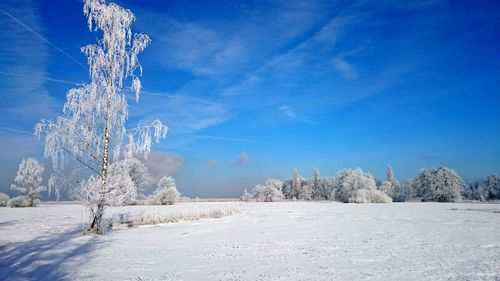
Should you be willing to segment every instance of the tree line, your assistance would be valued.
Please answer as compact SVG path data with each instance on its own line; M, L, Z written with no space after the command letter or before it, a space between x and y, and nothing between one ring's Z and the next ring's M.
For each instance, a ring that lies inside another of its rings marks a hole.
M346 203L380 203L413 201L428 202L459 202L463 200L474 200L487 201L500 199L500 178L494 174L490 175L479 181L464 181L455 170L445 167L440 167L432 169L422 169L416 176L401 183L395 176L391 166L387 166L385 180L377 182L373 175L358 168L352 169L344 169L338 172L335 177L321 177L318 169L314 169L312 178L305 178L300 175L297 169L293 170L290 178L285 180L269 179L263 185L259 184L252 189L250 194L246 189L240 199L246 201L254 200L261 202L279 201L284 199L293 200L333 200Z

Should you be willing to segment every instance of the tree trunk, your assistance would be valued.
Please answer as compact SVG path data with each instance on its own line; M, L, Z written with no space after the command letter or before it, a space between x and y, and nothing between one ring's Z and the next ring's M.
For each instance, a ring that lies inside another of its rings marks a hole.
M111 128L111 121L109 116L109 112L111 108L111 98L114 93L113 87L114 79L114 72L112 67L109 67L109 73L110 73L107 87L107 109L105 117L105 125L103 138L104 140L104 145L102 161L101 166L101 178L102 184L100 193L100 197L98 202L96 211L92 215L93 217L88 232L98 234L103 234L102 223L102 217L104 212L106 191L107 177L108 164L109 152ZM113 54L113 49L111 49L109 53Z
M104 211L104 204L99 203L97 206L97 209L92 211L92 214L91 223L87 230L88 233L100 234L104 234L104 230L102 228L102 218Z
M93 210L92 216L91 223L88 230L89 233L103 234L102 223L102 218L104 211L106 191L107 177L108 160L109 150L109 140L110 138L109 133L108 124L105 129L104 136L104 147L102 164L101 169L101 177L102 185L100 193L100 198L97 204L95 212Z

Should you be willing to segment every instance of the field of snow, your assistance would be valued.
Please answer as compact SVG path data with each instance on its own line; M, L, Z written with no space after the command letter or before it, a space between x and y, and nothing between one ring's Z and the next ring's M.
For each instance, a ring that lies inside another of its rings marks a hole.
M81 220L86 214L81 205L71 204L45 205L35 208L0 208L0 280L262 280L498 280L500 276L500 206L493 204L449 204L430 203L378 204L344 204L332 202L289 202L267 203L212 202L208 203L184 203L173 206L136 206L110 209L108 214L125 214L130 217L152 214L191 213L221 207L236 208L240 211L227 217L129 228L117 228L103 236L82 236Z

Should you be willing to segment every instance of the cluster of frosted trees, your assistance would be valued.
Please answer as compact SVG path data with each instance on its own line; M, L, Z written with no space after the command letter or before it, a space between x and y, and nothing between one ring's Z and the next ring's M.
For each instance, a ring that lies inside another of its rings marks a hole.
M339 171L335 177L321 177L319 171L315 168L312 178L305 178L300 175L297 169L293 171L290 179L284 180L268 179L264 185L256 185L249 194L246 189L240 200L247 201L254 200L260 202L271 202L285 199L300 200L333 200L346 203L380 203L414 201L459 202L464 198L474 200L495 200L500 199L499 178L495 175L487 176L483 183L473 182L467 186L455 170L444 167L433 169L422 169L416 177L400 183L395 176L392 167L388 165L385 180L377 184L373 175L358 168L354 169L346 169Z
M38 204L39 200L37 199L42 192L48 191L50 196L51 190L55 190L56 198L58 201L62 190L66 187L73 187L68 190L70 198L77 200L85 204L92 204L96 197L95 193L101 192L100 180L93 176L83 180L73 176L65 177L64 174L58 172L54 173L49 177L47 186L42 185L44 169L46 168L34 158L26 158L21 162L16 176L14 180L15 184L11 184L11 189L23 195L10 199L5 193L0 193L0 206L21 207L34 207ZM106 204L112 206L119 206L141 204L171 205L180 200L180 194L177 190L175 180L169 176L164 176L158 181L156 190L149 196L144 195L145 187L149 180L149 175L148 170L144 163L138 159L133 157L129 157L112 163L109 167L107 190L108 194Z

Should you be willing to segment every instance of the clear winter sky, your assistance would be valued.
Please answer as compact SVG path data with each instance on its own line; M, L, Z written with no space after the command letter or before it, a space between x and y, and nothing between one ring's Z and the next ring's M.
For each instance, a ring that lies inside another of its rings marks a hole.
M359 167L382 179L386 164L391 164L401 181L415 175L420 168L444 165L454 168L465 178L480 178L491 173L500 173L500 2L488 0L466 1L334 1L236 1L118 0L119 4L132 10L137 18L133 30L150 34L153 42L140 57L143 68L143 94L139 104L130 98L130 125L158 117L171 128L167 139L154 147L150 165L157 176L168 172L176 177L179 190L189 196L234 196L269 177L286 178L295 167L307 178L316 166L324 176L333 176L340 168ZM1 0L0 5L0 160L0 190L8 190L21 159L28 156L43 157L42 147L31 134L34 124L41 118L53 118L61 113L66 91L77 83L89 81L85 58L80 52L80 46L94 42L101 34L89 32L82 10L83 2L75 0Z

